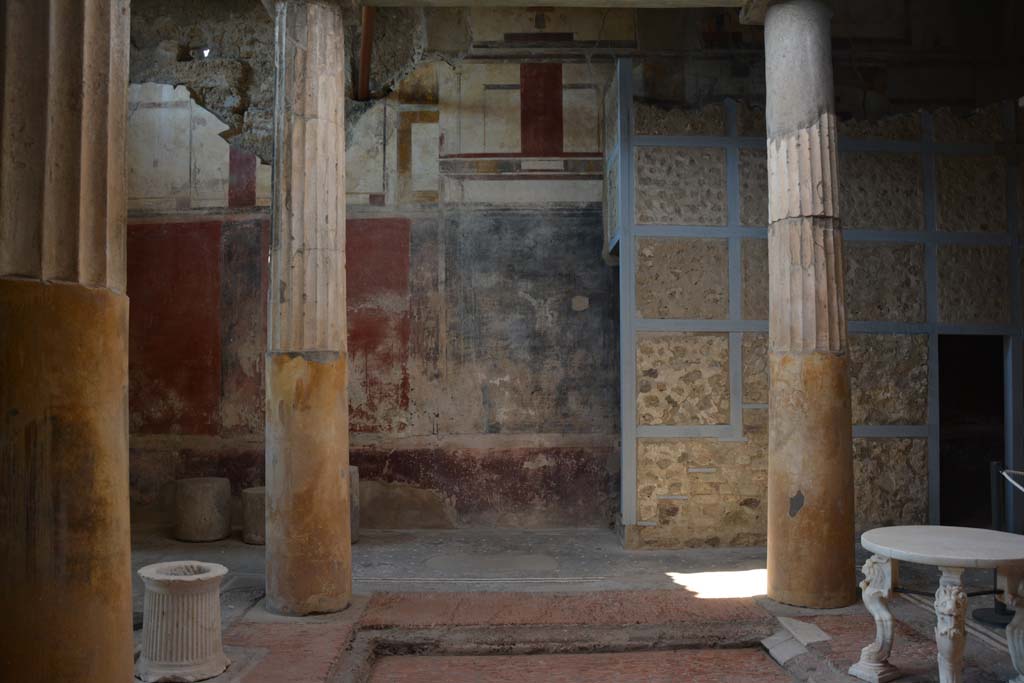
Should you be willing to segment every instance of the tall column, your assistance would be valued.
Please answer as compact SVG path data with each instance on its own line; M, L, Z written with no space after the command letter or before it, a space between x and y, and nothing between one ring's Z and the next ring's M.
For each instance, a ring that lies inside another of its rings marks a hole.
M348 606L351 595L351 554L349 521L346 308L345 277L344 80L343 27L340 8L328 2L279 0L276 5L276 62L274 186L267 362L266 469L267 506L266 545L268 607L278 613L297 615L338 611Z
M127 383L128 302L125 292L125 140L129 23L128 0L8 0L0 5L2 41L0 127L0 526L0 603L5 611L0 636L0 665L5 679L23 681L131 681L133 665L128 468Z
M831 8L818 0L787 0L770 5L765 20L769 195L769 340L770 364L768 514L768 595L787 604L821 608L849 605L856 600L851 412L845 308L842 235L837 212L836 130L830 38Z

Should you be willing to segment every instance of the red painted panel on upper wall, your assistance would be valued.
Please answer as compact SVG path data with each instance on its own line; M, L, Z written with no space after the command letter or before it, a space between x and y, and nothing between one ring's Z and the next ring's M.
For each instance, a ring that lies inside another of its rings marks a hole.
M230 207L246 207L255 205L255 194L256 172L258 165L258 161L255 155L238 149L232 145L229 150L229 189L228 198Z
M347 221L346 245L348 337L350 369L349 389L350 399L350 430L355 433L403 432L409 404L409 385L408 362L410 325L409 288L410 253L410 220L386 217L382 219L356 219Z
M524 63L520 65L521 121L521 146L523 154L540 156L559 155L563 152L563 120L562 63Z
M128 261L128 295L130 299L129 368L130 389L129 402L131 432L138 433L212 434L217 431L221 375L220 318L220 222L128 225L127 239Z

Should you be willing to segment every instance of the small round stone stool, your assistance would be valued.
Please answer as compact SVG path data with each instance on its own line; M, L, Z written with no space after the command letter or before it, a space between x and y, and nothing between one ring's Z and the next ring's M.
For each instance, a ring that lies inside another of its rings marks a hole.
M136 664L136 677L147 683L162 681L200 681L220 675L230 663L223 651L221 635L220 584L228 569L219 564L194 561L174 561L148 565L137 571L145 585L143 626L141 654Z
M242 489L243 533L243 539L245 543L261 545L265 544L265 515L266 499L265 486Z
M359 471L357 466L349 466L350 514L351 544L359 541L360 525L360 508L359 485Z
M195 542L212 541L226 538L230 533L231 516L230 511L230 483L227 478L215 477L202 477L177 480L175 490L175 518L174 535L178 540Z

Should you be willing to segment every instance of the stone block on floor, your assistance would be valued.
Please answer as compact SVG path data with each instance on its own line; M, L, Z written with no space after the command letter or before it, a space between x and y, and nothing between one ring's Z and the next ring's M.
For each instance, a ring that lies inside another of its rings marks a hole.
M231 520L231 502L230 479L222 477L198 477L177 480L175 488L175 516L174 535L179 541L204 542L219 540L225 538L230 534Z

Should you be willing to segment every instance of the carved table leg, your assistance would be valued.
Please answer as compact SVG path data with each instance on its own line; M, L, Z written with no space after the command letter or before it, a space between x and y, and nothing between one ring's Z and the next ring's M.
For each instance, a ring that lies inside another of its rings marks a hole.
M1012 679L1009 683L1024 683L1024 584L1024 568L1006 568L1000 567L997 573L997 588L1003 592L1000 598L1007 606L1015 609L1014 617L1006 629L1006 635L1008 647L1012 662L1018 675Z
M849 670L850 675L872 683L886 683L900 677L900 671L888 662L893 640L893 619L887 603L892 596L892 591L897 579L898 563L884 556L874 555L866 561L862 569L865 578L860 584L864 604L874 618L876 626L876 636L874 642L862 649L860 659Z
M935 605L937 620L935 632L940 683L962 683L963 655L966 631L965 620L967 597L962 585L963 568L940 567L942 574L936 596Z

